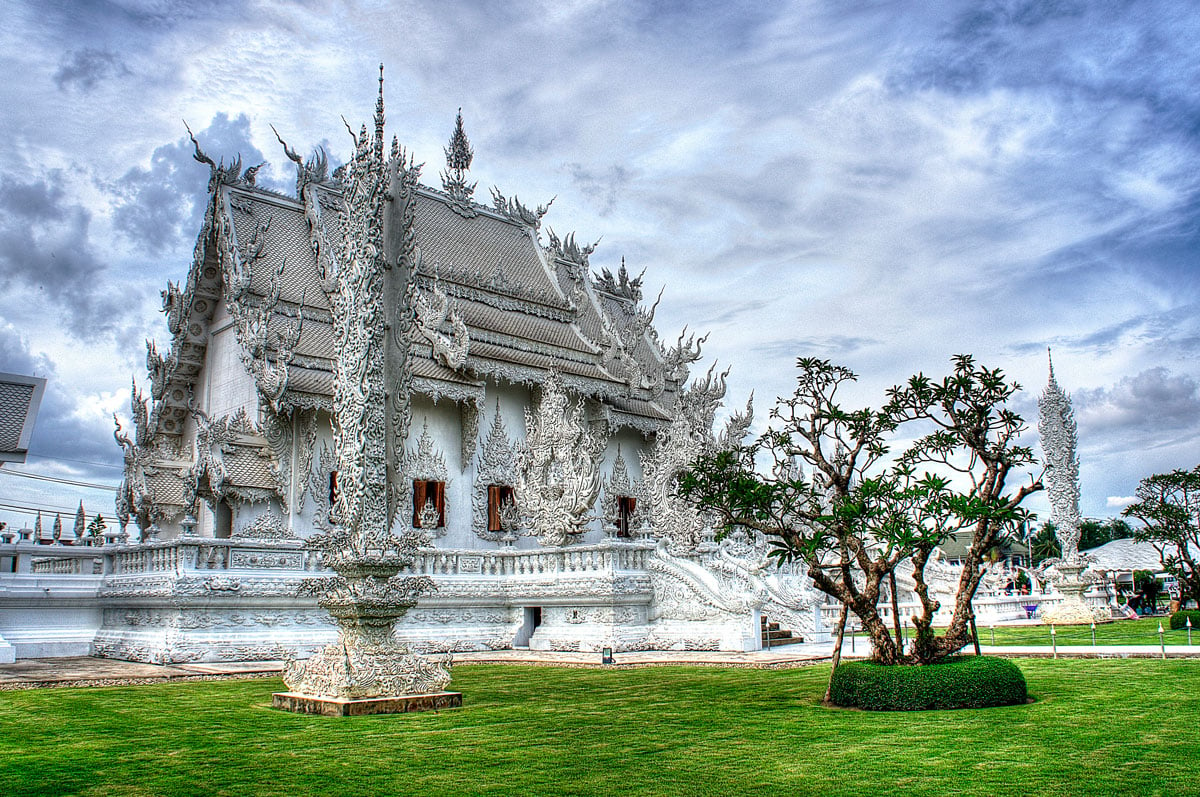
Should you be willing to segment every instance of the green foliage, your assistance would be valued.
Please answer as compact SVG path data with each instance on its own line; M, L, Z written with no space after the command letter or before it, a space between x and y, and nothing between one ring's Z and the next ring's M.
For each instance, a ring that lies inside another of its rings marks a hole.
M1197 555L1200 550L1200 465L1191 470L1176 470L1169 473L1153 475L1142 480L1136 492L1137 502L1123 510L1123 516L1139 519L1144 525L1135 531L1135 539L1152 542L1159 548L1164 570L1175 576L1180 586L1184 598L1200 601L1200 565L1197 561Z
M1056 527L1051 521L1045 521L1031 541L1031 558L1035 566L1048 559L1061 557L1061 547L1056 536Z
M87 529L88 536L92 538L98 538L102 536L107 527L105 520L101 514L97 514L95 518L88 524Z
M1186 629L1188 620L1190 619L1192 631L1200 632L1200 610L1179 610L1170 615L1169 626L1171 630L1179 630Z
M1133 573L1133 579L1135 590L1143 595L1147 600L1151 606L1153 606L1161 591L1162 586L1156 577L1154 571L1144 570L1135 570Z
M964 656L947 658L938 663L919 666L903 665L889 666L866 662L852 662L841 665L833 674L831 700L839 706L881 711L903 711L989 707L1022 704L1027 700L1026 681L1020 669L1010 660L993 657Z
M1110 518L1105 520L1087 519L1083 520L1080 525L1080 539L1078 545L1080 551L1091 550L1114 540L1134 537L1134 531L1127 521L1119 518Z

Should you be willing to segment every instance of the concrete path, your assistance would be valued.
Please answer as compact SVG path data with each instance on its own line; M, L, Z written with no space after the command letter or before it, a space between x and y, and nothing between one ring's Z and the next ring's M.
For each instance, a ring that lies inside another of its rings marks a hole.
M210 663L159 665L90 657L21 659L14 663L0 665L0 691L16 689L63 686L103 686L148 683L173 680L211 680L215 679L260 677L278 674L282 669L282 661Z

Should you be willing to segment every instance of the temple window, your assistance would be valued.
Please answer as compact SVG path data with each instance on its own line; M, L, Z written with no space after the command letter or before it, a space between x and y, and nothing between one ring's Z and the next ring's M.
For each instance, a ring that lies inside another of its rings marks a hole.
M445 482L428 480L413 480L413 513L412 524L414 528L440 528L445 526Z
M505 516L511 514L515 508L515 497L513 487L506 485L491 484L487 486L488 496L487 528L488 532L499 532L505 530Z
M338 472L334 470L329 473L329 505L331 510L336 504L338 496Z
M216 502L213 508L213 537L219 539L227 539L232 536L233 516L231 507L226 501L221 500Z
M629 496L617 496L617 516L616 520L618 537L632 537L631 523L636 506L636 498Z

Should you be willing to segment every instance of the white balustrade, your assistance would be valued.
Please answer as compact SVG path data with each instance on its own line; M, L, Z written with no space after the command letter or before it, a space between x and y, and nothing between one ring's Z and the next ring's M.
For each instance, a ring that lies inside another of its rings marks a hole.
M615 571L644 571L654 545L640 542L630 543L614 543L606 541L594 545L548 550L441 550L426 549L418 553L406 571L417 575L444 576L528 577L556 575L582 575Z
M61 574L90 574L99 562L105 574L120 575L198 571L224 571L266 566L276 569L315 571L322 569L319 554L304 549L300 540L274 542L192 537L180 539L92 548L38 545L31 543L0 544L0 561L5 562L4 570ZM644 541L617 542L605 540L597 544L556 549L520 550L458 550L422 549L405 572L428 576L511 577L584 576L597 573L644 572L655 545Z

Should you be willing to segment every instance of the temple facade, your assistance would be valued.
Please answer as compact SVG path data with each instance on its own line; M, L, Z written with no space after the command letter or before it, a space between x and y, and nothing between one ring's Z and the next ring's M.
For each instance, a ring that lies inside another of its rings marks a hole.
M692 379L704 339L684 333L665 343L653 327L655 308L623 262L615 273L589 265L592 247L542 226L549 204L531 208L493 188L490 203L478 202L469 172L474 154L458 116L438 188L420 182L420 169L394 139L385 151L382 81L373 130L355 138L363 163L380 163L382 191L364 192L319 152L306 159L279 138L297 173L295 196L256 185L257 166L213 161L194 138L196 159L210 169L207 208L188 273L162 291L170 343L147 343L148 387L133 387L132 428L116 427L126 466L116 510L126 536L110 542L98 594L104 615L91 647L99 655L153 661L273 658L310 651L333 637L333 625L304 588L324 571L320 552L346 523L344 493L376 484L394 534L417 535L423 543L409 570L434 586L398 624L396 633L418 651L518 648L563 650L757 649L764 618L809 636L820 633L819 597L803 576L768 565L765 543L738 533L718 542L709 523L673 493L675 474L696 456L741 438L752 418L749 404L718 431L713 421L725 395L725 375L714 368ZM337 412L353 404L357 423L396 426L386 445L355 446ZM361 257L380 258L379 284L358 286L334 278L340 265ZM386 379L376 391L353 368L353 351L378 344Z

